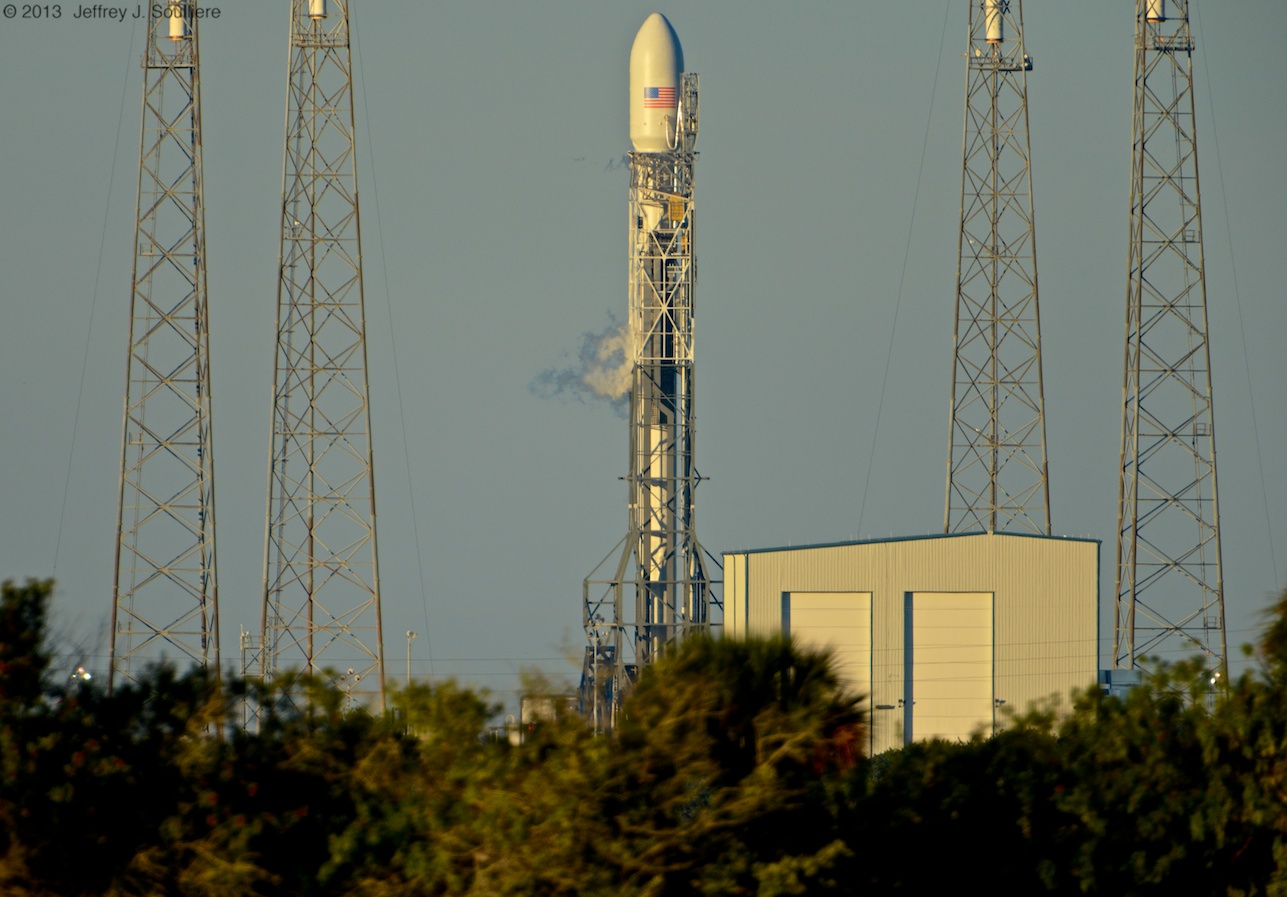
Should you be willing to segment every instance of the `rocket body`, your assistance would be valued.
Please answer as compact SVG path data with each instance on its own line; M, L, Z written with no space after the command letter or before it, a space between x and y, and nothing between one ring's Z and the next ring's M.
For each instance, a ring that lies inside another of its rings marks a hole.
M706 573L704 553L694 531L693 494L700 480L693 463L695 240L693 189L699 103L697 75L683 72L683 55L675 31L664 16L654 13L640 27L630 52L629 129L631 139L629 204L628 347L631 368L628 483L629 529L613 564L611 554L596 568L616 571L611 579L598 579L594 573L585 581L584 621L589 644L582 682L582 705L598 726L613 726L619 701L639 667L652 663L668 643L711 628L711 607L722 608Z
M637 33L630 53L629 82L630 137L635 151L653 153L668 152L674 148L681 75L683 68L682 50L675 32L668 20L659 13L653 13L645 21Z
M630 62L631 209L630 322L635 359L632 393L631 483L632 529L636 535L638 651L645 662L702 614L695 611L691 497L695 474L692 461L692 341L694 278L692 259L692 135L680 119L684 79L682 53L675 31L665 17L655 12L645 20L634 41Z

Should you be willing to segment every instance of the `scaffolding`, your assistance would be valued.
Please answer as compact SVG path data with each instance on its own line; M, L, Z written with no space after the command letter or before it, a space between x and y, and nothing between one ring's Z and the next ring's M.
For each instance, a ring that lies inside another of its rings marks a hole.
M628 347L632 364L629 411L628 533L583 583L583 621L588 638L580 694L582 711L600 731L614 727L621 702L640 668L656 659L667 645L696 632L710 632L722 619L722 604L708 569L719 565L697 542L694 515L694 492L701 479L694 464L694 299L696 283L693 182L698 124L698 75L686 73L681 78L676 146L669 152L630 154L630 237Z

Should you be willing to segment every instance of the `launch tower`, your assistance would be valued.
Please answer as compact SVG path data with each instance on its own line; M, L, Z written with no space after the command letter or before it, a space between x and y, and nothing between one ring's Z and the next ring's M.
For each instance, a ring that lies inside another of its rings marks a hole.
M276 347L260 663L266 678L291 667L315 674L334 673L336 685L355 698L384 708L384 673L368 387L349 28L351 0L292 0Z
M195 0L173 0L147 6L139 173L113 597L110 689L118 678L134 680L144 663L161 659L219 669L218 610L215 552L215 515L203 188L197 5Z
M1200 653L1222 674L1227 664L1212 397L1192 74L1192 40L1186 0L1137 0L1135 34L1135 76L1128 283L1127 287L1114 643L1114 668L1133 668L1148 655Z
M623 694L639 667L653 661L666 645L696 631L709 631L721 606L706 570L707 558L697 539L694 521L694 492L700 480L694 465L694 369L695 221L693 191L698 125L698 76L683 72L682 52L675 32L663 15L653 13L637 33L630 59L630 115L633 150L630 154L628 359L631 363L629 410L628 530L626 536L584 582L584 623L588 638L581 692L583 710L599 730L613 726Z
M945 523L945 532L1022 531L1050 534L1049 503L1026 77L1033 65L1024 45L1021 0L971 0L970 8L953 377Z

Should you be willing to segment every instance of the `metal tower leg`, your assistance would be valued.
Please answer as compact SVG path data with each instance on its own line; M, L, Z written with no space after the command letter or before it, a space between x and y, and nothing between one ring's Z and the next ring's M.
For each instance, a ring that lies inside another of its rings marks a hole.
M1138 0L1136 13L1135 80L1128 285L1127 290L1114 641L1114 668L1132 668L1148 655L1202 653L1223 674L1227 665L1212 397L1192 76L1192 41L1186 0Z
M384 707L384 668L376 541L374 477L371 448L358 197L356 182L349 18L352 0L292 0L276 346L261 653L265 678L290 668L327 676L356 699Z
M263 666L260 651L260 641L255 634L243 629L240 634L239 644L240 658L240 674L244 680L261 674ZM251 733L258 732L260 723L260 706L248 689L242 696L242 730Z
M698 77L683 74L679 132L675 150L663 153L631 152L628 344L633 357L630 405L628 534L584 582L584 622L588 639L581 694L583 709L599 729L611 728L624 693L639 667L653 661L667 644L699 631L708 632L722 620L722 603L707 572L708 557L696 538L693 495L700 478L694 465L694 364L693 337L695 288L693 178L696 154ZM599 578L599 572L616 558L609 578Z
M1049 498L1026 81L1033 64L1024 47L1021 0L972 0L970 9L953 381L944 532L1025 531L1050 534Z
M135 680L145 662L166 658L182 665L190 661L218 672L219 657L211 413L197 17L195 0L148 6L129 352L127 365L112 623L110 689L118 679Z

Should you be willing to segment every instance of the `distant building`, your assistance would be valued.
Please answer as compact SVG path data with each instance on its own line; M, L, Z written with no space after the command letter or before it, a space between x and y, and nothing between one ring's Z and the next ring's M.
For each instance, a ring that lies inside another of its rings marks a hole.
M724 553L726 637L788 632L804 645L831 647L847 684L867 698L871 721L870 750L875 753L925 738L966 739L975 731L992 732L1003 722L1002 707L1021 711L1035 701L1057 693L1067 702L1071 690L1095 688L1098 669L1098 540L980 532Z

